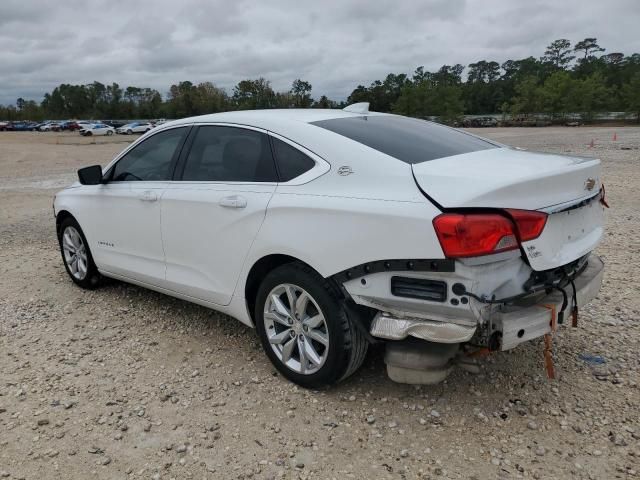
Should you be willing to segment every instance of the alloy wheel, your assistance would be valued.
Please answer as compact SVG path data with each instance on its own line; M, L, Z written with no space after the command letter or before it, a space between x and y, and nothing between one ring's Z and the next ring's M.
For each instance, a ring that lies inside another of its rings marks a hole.
M300 287L292 284L281 284L273 288L266 299L263 316L266 334L271 347L279 360L290 369L300 374L309 375L318 371L326 361L329 350L329 334L325 318L317 303L309 293Z
M65 228L62 237L62 245L65 262L74 278L81 281L86 277L88 268L88 260L86 247L80 234L72 225Z

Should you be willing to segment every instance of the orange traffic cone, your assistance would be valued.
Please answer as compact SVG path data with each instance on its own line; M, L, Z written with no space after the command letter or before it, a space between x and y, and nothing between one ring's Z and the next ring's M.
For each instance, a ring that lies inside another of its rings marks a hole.
M613 141L617 141L617 134L618 133L614 132L613 137Z
M591 139L591 141L589 145L589 148L593 148L594 146L594 139Z

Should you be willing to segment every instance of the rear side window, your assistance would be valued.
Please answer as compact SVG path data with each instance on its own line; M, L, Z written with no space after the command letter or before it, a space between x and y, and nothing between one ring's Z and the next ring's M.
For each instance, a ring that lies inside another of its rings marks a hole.
M451 128L431 122L407 117L391 115L368 115L370 116L352 117L324 120L312 124L334 132L407 163L414 164L445 157L498 147L493 143Z
M273 138L274 149L280 177L280 181L286 182L299 176L311 169L315 166L315 162L304 153L288 144L274 137Z
M113 170L112 181L164 181L171 180L173 172L173 159L186 134L187 128L173 128L153 135L136 146L117 162Z
M182 177L182 181L213 181L228 182L232 181L253 182L277 182L276 170L267 135L256 131L236 127L216 126L201 126L198 130L186 161Z

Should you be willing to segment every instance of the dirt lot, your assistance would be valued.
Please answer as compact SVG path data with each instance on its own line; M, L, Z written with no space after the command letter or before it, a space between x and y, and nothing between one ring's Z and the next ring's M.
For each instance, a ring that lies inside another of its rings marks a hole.
M54 192L74 179L77 167L105 162L124 147L128 138L90 140L68 135L14 132L0 133L0 479L281 478L409 478L637 478L640 474L640 294L640 128L628 128L607 128L484 129L475 131L508 144L536 150L601 157L609 202L607 235L599 251L607 265L604 287L596 301L582 312L580 329L564 329L554 337L558 381L545 379L540 341L485 359L480 376L457 371L442 385L420 388L394 384L386 378L381 350L372 351L360 372L344 383L327 391L305 391L283 380L268 363L252 330L215 312L116 281L94 292L80 291L65 275L55 237L51 205Z

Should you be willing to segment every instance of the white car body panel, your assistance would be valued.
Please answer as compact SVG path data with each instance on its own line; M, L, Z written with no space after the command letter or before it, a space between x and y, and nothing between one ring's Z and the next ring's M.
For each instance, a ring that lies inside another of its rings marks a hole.
M144 123L136 125L127 124L123 126L116 129L116 133L126 133L130 131L133 133L145 133L155 127L149 123Z
M425 162L413 165L413 170L419 184L428 195L445 208L477 207L506 208L537 210L585 197L591 192L596 193L600 188L600 161L596 159L589 159L526 151L510 148L499 148L479 151ZM591 177L595 182L590 191L585 189L585 181Z
M89 125L85 126L78 131L82 134L86 134L87 132L91 132L91 135L98 136L102 136L111 134L115 133L115 129L113 127L106 125L99 124L95 125Z
M158 286L165 286L165 269L164 256L160 226L160 198L166 186L165 182L115 182L110 184L89 186L70 189L71 203L74 196L80 196L79 201L74 203L70 210L81 224L87 238L95 262L99 269L106 274L117 274ZM104 208L104 204L109 204L111 208ZM156 201L148 200L155 197Z
M603 214L604 208L598 200L600 196L595 196L584 206L550 214L542 234L534 240L521 243L530 264L534 270L541 271L550 269L567 264L581 257L594 250L599 244L604 234L604 223Z
M435 305L428 301L394 297L389 288L390 277L395 274L418 278L444 279L451 287L456 281L476 295L501 298L522 293L522 284L536 270L551 269L583 257L596 247L602 235L602 206L595 201L569 211L563 209L596 194L601 186L599 161L524 152L508 148L494 148L410 165L386 154L309 122L360 116L364 113L329 110L286 110L224 113L168 122L141 136L104 168L104 173L130 150L153 135L174 127L210 124L242 127L263 131L300 149L317 163L312 170L286 183L216 182L122 182L93 186L75 185L57 194L54 212L69 211L81 224L98 267L103 274L135 283L230 314L251 326L250 299L244 298L251 267L269 255L285 255L303 261L327 279L356 266L392 259L446 259L431 221L445 209L466 208L510 208L536 210L557 206L562 209L551 214L541 236L522 245L527 257L524 262L519 252L455 261L455 272L389 272L369 274L343 283L354 302L394 315L472 327L481 319L480 307L473 302ZM594 178L593 193L585 192L585 179Z
M200 182L172 182L165 191L162 200L162 235L166 264L166 286L174 291L220 305L229 305L244 261L265 217L268 204L277 184L231 184Z

